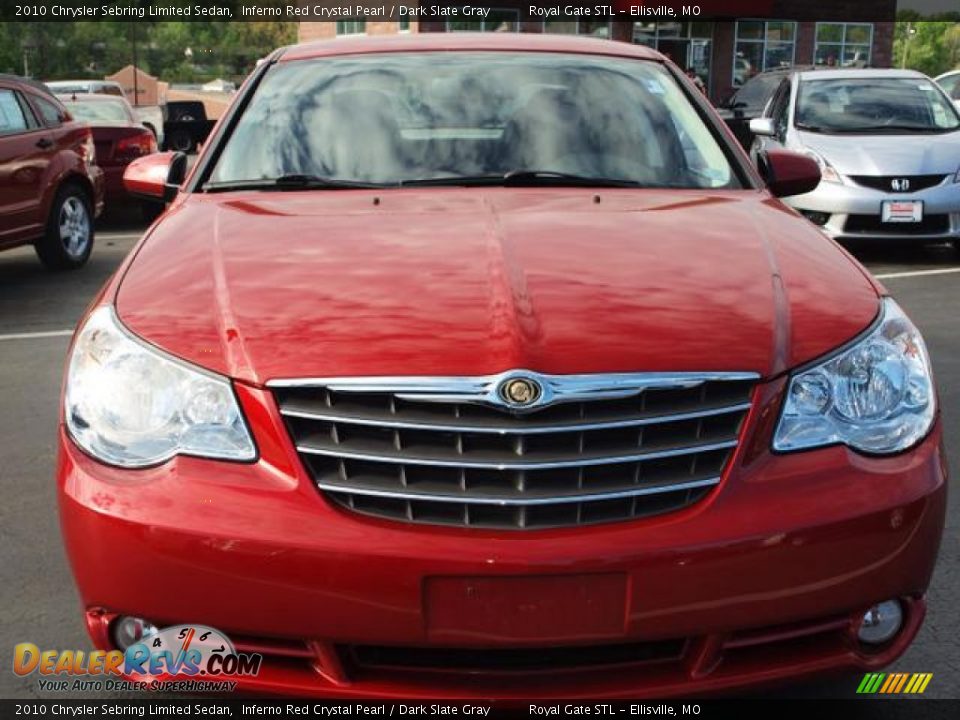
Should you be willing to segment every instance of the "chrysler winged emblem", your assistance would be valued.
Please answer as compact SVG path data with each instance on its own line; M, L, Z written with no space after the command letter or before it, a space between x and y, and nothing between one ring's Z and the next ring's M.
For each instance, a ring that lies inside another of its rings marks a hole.
M533 404L541 397L542 389L538 382L530 378L524 377L513 377L505 380L501 383L498 392L500 399L510 407L525 407Z

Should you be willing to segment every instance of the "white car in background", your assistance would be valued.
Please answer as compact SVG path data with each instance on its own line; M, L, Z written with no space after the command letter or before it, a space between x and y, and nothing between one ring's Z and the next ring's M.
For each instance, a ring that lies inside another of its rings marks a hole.
M781 148L808 154L820 165L823 179L815 191L786 200L835 239L892 239L960 242L960 113L939 86L920 72L905 70L835 69L793 72L785 78L760 117L751 121L750 128L756 138L750 152L755 161L767 150Z
M940 75L934 79L954 102L960 108L960 69Z

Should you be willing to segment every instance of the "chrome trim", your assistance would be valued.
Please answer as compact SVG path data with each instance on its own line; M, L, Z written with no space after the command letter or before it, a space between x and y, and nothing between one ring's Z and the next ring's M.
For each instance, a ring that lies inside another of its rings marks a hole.
M326 483L318 483L318 487L329 492L350 495L360 495L417 501L455 503L471 505L522 506L567 504L625 498L702 488L717 485L720 481L719 476L690 482L639 487L623 491L576 495L558 496L547 498L503 498L465 495L461 497L448 495L433 495L418 493L408 493L393 491L339 486Z
M280 409L282 416L338 423L398 429L507 435L546 434L625 428L711 417L746 411L752 407L752 403L743 403L706 410L636 419L566 425L559 423L555 425L503 427L484 425L452 425L410 421L352 417L327 413L318 413L296 410Z
M547 462L501 463L470 460L462 455L453 460L426 458L418 458L402 455L392 456L352 452L339 447L327 449L297 445L297 450L302 453L342 459L378 462L401 465L504 470L542 470L632 463L732 448L739 443L735 440L622 456L594 457L580 457L570 460Z
M388 393L402 400L443 403L475 403L510 409L515 412L526 412L553 404L569 402L584 402L632 397L648 389L689 388L713 381L759 380L759 374L750 372L625 373L565 375L549 375L523 369L513 369L499 374L475 377L458 377L426 376L278 379L268 381L267 386L273 388L304 388L323 387L335 392ZM514 378L534 380L542 389L541 395L535 402L521 408L509 405L500 398L498 391L502 383Z

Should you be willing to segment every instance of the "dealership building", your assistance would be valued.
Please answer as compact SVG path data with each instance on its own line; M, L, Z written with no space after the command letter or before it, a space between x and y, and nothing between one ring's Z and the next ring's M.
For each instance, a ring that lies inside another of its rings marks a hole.
M657 49L683 68L693 68L707 86L711 98L716 102L726 99L737 86L756 73L782 66L801 65L859 67L890 67L892 61L894 22L806 21L812 15L809 0L772 0L765 18L738 18L724 21L674 22L642 22L563 20L530 20L525 18L523 8L530 4L503 2L482 21L448 21L402 20L398 22L371 22L360 19L351 19L334 22L301 22L299 30L300 41L348 35L471 31L579 34L647 45ZM863 16L867 6L872 17L893 17L897 0L836 0L829 8L830 17L845 18Z

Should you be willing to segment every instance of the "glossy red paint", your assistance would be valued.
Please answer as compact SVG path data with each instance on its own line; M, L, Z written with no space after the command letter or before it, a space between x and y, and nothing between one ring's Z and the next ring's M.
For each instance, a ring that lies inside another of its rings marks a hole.
M150 154L132 161L124 169L122 180L126 192L132 195L160 200L164 197L165 186L172 159L176 153L171 151Z
M481 375L524 366L548 373L733 370L771 375L830 351L868 326L878 312L878 294L855 263L809 225L759 191L602 191L596 204L594 191L578 189L412 189L384 193L344 191L333 193L195 195L172 211L139 252L116 296L119 315L131 330L179 356L254 384L285 377L364 375ZM173 281L178 288L174 299L165 291Z
M125 326L168 352L232 378L260 455L247 465L183 457L137 472L105 466L81 452L60 428L57 476L62 528L94 644L110 648L109 621L117 614L136 614L161 625L185 622L212 624L266 657L263 673L240 681L245 690L323 697L657 697L721 691L833 670L880 667L902 654L919 628L945 516L946 471L939 424L914 450L892 457L868 458L839 446L778 456L769 449L789 370L832 350L860 333L877 315L881 289L854 260L765 190L703 191L448 188L334 192L181 194L105 287L95 304L114 303ZM761 376L739 445L719 484L704 500L677 512L620 523L519 532L397 523L349 513L324 498L303 469L266 382L283 377L391 375L481 375L518 367L559 374L619 371L754 371ZM654 661L543 672L371 666L358 661L357 646L515 648L661 642L678 643L677 654ZM531 49L659 58L642 47L557 38L445 36L308 45L289 50L281 61L326 54L413 49ZM899 597L907 614L904 629L890 644L871 652L855 640L856 622L868 606ZM160 157L136 163L146 189L166 165ZM575 623L569 614L592 604L606 612Z
M819 167L813 159L799 153L776 149L765 152L764 161L766 169L768 188L775 197L786 197L804 194L813 190L818 186L821 179L821 172Z

